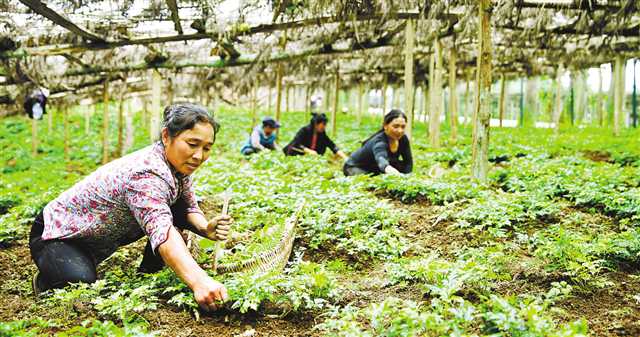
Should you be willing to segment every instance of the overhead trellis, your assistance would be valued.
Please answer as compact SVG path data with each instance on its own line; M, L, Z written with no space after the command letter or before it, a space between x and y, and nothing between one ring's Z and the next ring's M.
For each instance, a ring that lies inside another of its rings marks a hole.
M14 103L21 86L32 83L62 92L93 86L100 89L101 79L121 73L144 72L149 69L162 69L165 76L182 72L201 73L209 84L225 77L233 89L246 94L249 87L265 80L274 81L277 66L284 67L285 81L300 80L318 83L332 83L334 75L325 69L336 69L340 59L341 86L354 86L365 77L371 84L382 86L384 78L390 85L404 80L404 25L407 20L415 20L414 78L417 84L429 81L429 60L433 52L434 41L438 40L446 55L455 48L456 67L448 67L449 57L444 57L445 68L456 70L461 79L477 64L478 1L460 0L428 2L408 1L305 1L285 0L263 1L140 1L134 0L69 2L65 1L9 0L1 4L0 25L0 103ZM490 2L493 49L492 68L495 72L520 75L555 74L560 65L566 69L577 69L610 62L618 56L633 58L640 53L640 10L637 0L604 1L588 0L495 0ZM266 79L264 74L272 74L274 79Z

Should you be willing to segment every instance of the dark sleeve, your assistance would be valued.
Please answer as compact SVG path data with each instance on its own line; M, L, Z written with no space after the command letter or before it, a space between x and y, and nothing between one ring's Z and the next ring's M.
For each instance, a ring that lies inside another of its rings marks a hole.
M410 146L410 142L408 138L405 136L404 141L402 146L400 150L402 158L403 166L400 170L402 174L403 173L407 174L412 172L413 163L412 154Z
M300 129L299 130L291 143L291 146L299 147L298 146L303 144L304 142L306 132L304 127Z
M385 172L385 168L389 165L389 161L387 149L388 145L380 138L370 140L373 142L372 146L372 150L376 163L378 167L381 172Z
M339 149L335 144L329 137L326 133L324 135L325 141L327 145L332 151L333 153L337 153L339 150Z

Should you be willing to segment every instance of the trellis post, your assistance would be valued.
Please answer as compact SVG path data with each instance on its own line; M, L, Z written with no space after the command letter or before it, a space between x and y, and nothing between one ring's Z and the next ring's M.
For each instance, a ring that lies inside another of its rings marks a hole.
M490 129L491 106L492 98L491 96L492 70L491 62L492 56L490 17L491 0L480 0L479 11L480 20L479 39L478 76L478 91L477 95L478 103L477 119L474 122L476 126L476 132L473 139L473 164L472 173L474 178L483 183L487 182L488 164L488 149Z

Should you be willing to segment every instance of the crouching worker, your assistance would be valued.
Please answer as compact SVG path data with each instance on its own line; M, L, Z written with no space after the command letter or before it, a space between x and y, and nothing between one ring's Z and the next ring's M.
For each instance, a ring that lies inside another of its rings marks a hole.
M36 218L30 233L30 251L38 270L33 279L34 293L80 282L91 283L96 280L96 267L120 247L136 241L146 235L148 239L139 271L147 273L155 272L167 265L192 289L197 302L204 310L215 310L228 296L224 285L212 279L196 262L187 249L181 230L186 229L213 240L226 240L233 219L222 214L208 221L197 205L191 176L209 157L219 126L204 107L191 104L174 104L165 109L161 140L147 147L104 165L47 204Z
M325 132L328 119L324 113L319 114L315 113L312 113L312 118L309 124L303 127L299 130L294 138L283 150L284 154L289 156L309 154L316 155L324 155L328 147L345 161L347 158L346 154L338 148Z
M385 115L382 129L377 132L363 142L363 146L352 154L346 162L343 168L343 172L347 176L362 174L369 174L376 175L385 173L388 174L406 174L411 173L413 164L412 155L408 138L405 134L405 130L407 122L407 117L402 111L394 109Z
M241 153L245 155L250 155L261 151L265 149L274 150L276 149L276 134L275 132L281 125L274 119L270 117L265 117L262 121L262 125L257 125L253 130L248 141L241 149Z

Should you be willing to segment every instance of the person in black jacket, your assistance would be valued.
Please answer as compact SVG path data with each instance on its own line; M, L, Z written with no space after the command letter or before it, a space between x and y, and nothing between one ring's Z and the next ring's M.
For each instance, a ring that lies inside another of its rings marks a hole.
M402 111L394 109L385 115L382 129L377 132L363 142L363 146L352 154L344 164L343 171L346 176L362 174L369 174L376 175L385 173L388 174L407 174L412 172L413 162L409 140L405 134L405 130L407 122L407 117Z
M24 104L23 104L26 114L32 119L41 120L44 114L46 114L47 93L39 88L35 88L29 95L25 96Z
M284 153L289 156L309 154L316 155L323 155L326 151L327 147L344 160L347 160L347 155L337 147L331 139L326 135L325 131L328 120L327 116L323 113L320 114L312 113L312 118L310 124L303 127L298 131L295 137L288 145L283 148Z

